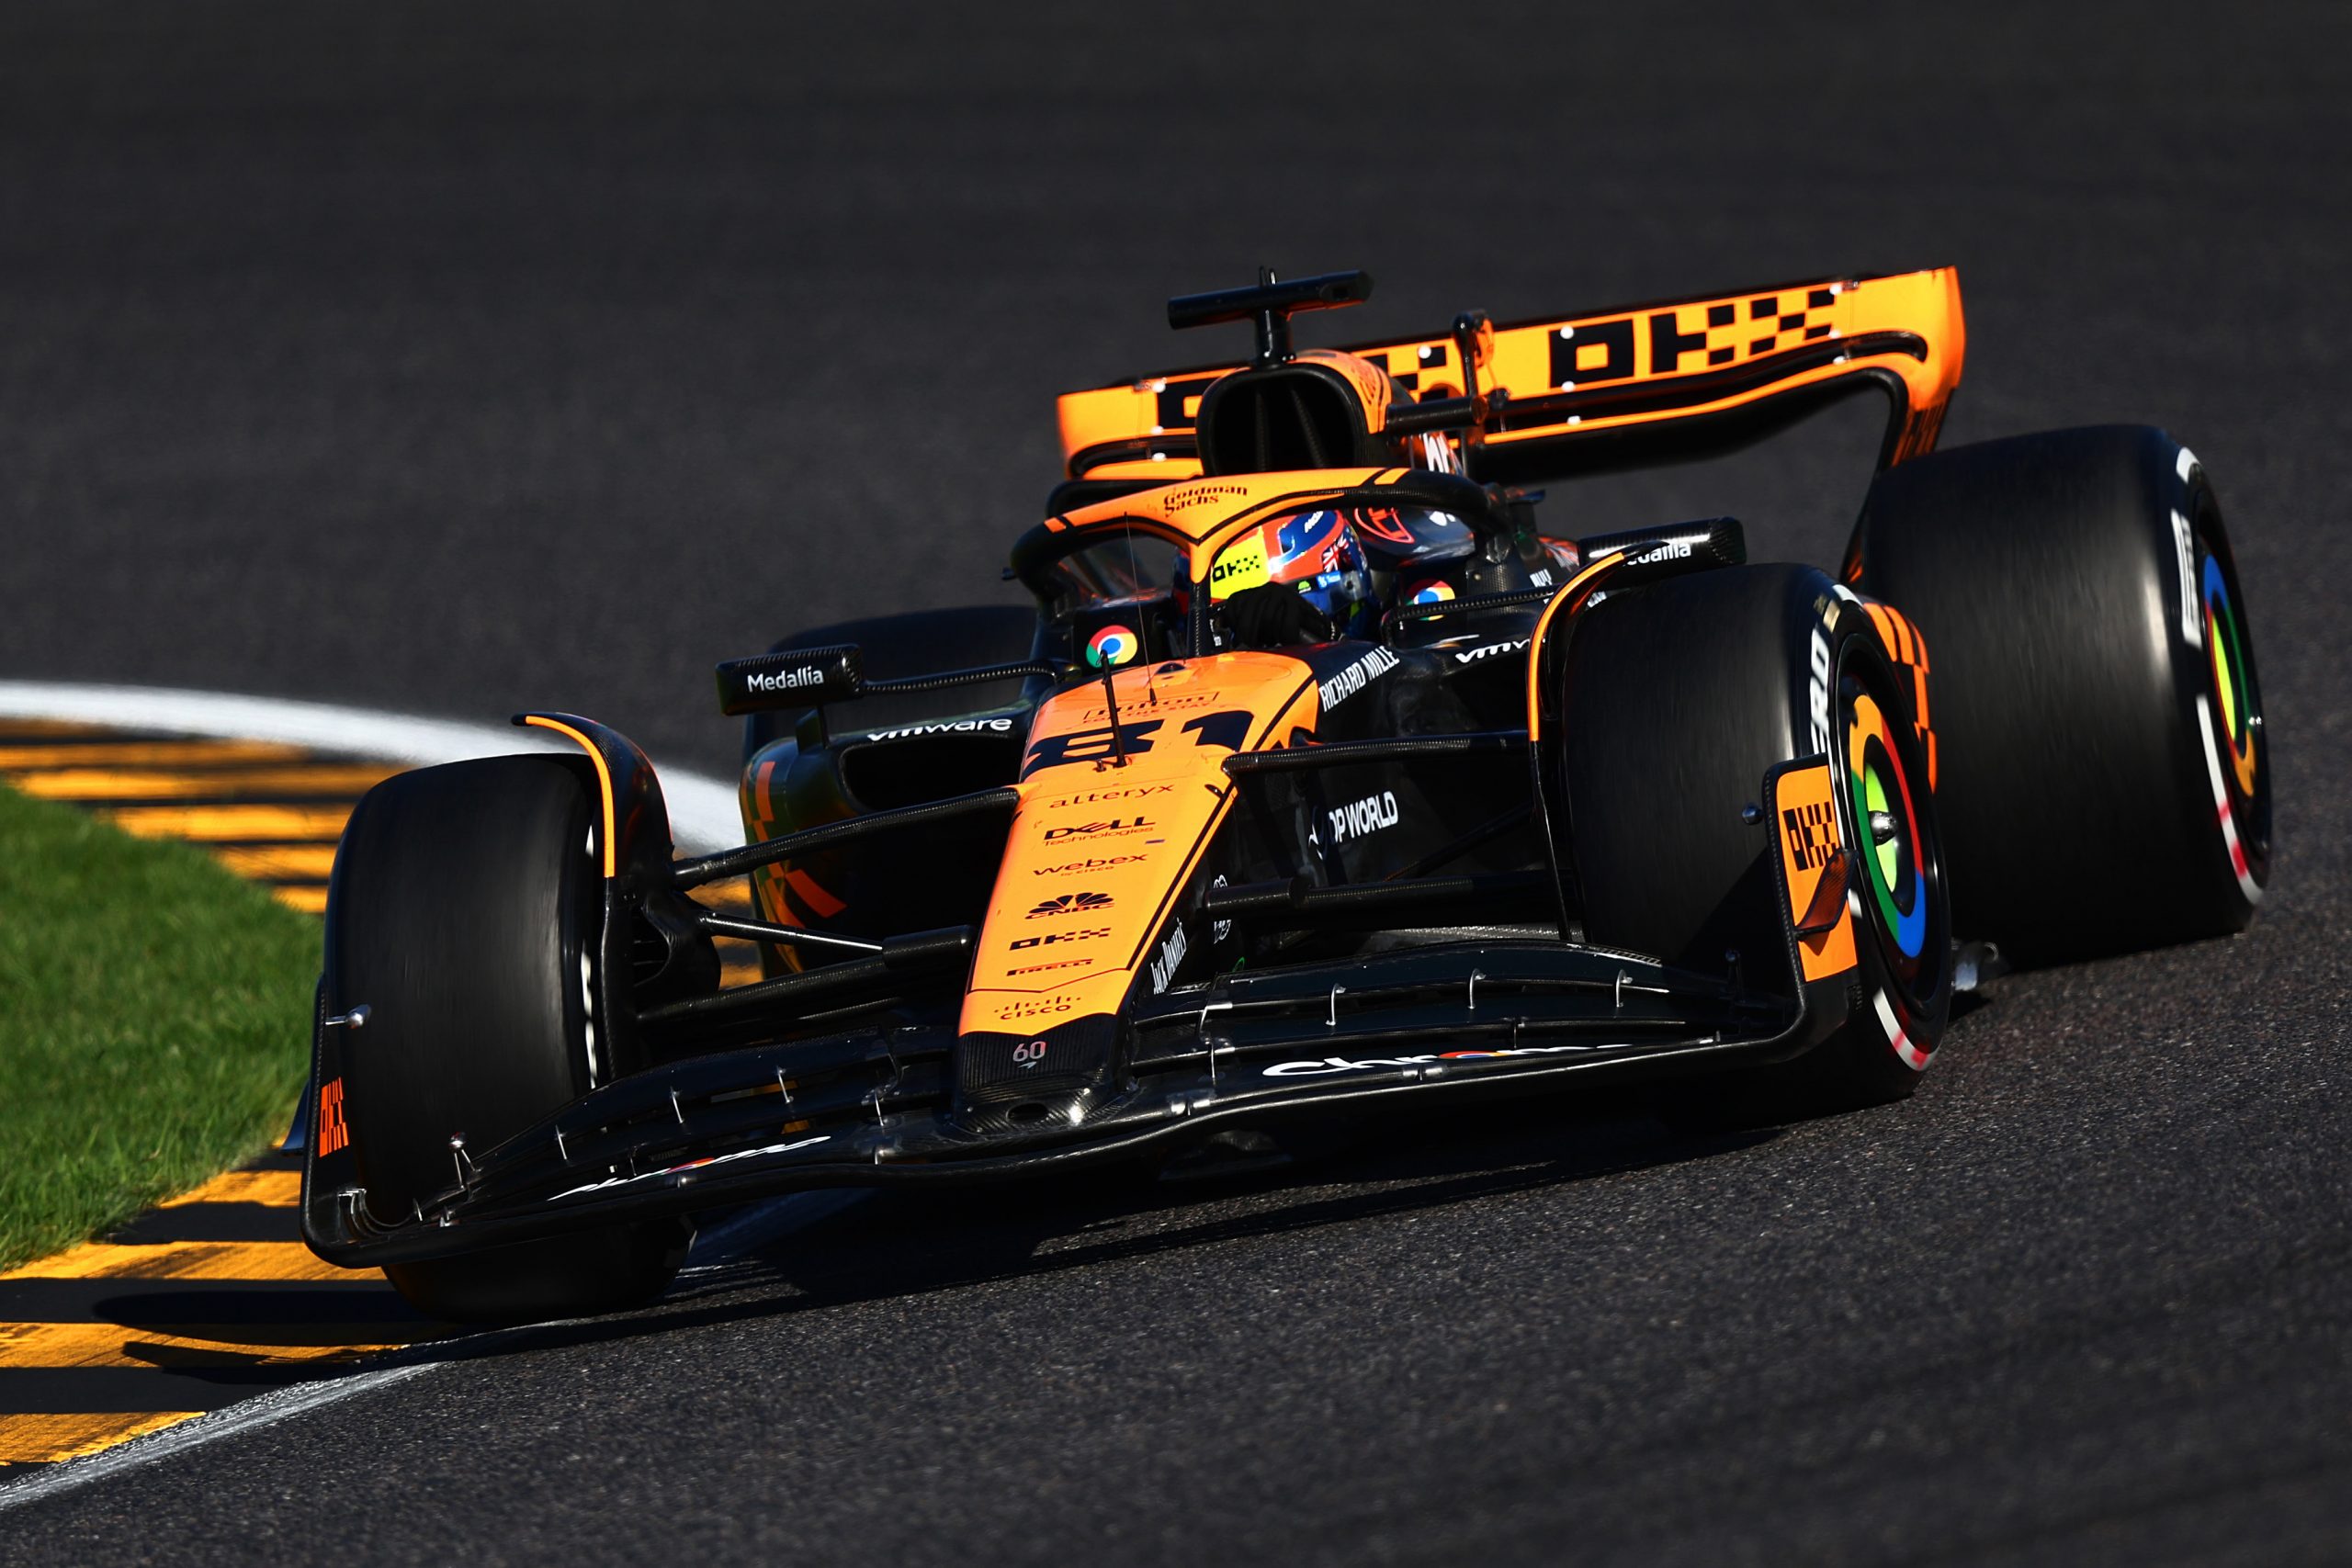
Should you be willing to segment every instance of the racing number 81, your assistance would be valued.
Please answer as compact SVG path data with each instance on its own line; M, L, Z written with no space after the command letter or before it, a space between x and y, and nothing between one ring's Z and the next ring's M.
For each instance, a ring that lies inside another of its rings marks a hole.
M1111 727L1079 730L1041 739L1031 746L1021 773L1023 779L1043 769L1084 762L1096 763L1111 761L1116 754L1131 757L1149 752L1166 720L1149 719L1117 725L1117 743L1114 748ZM1193 718L1181 726L1180 733L1191 737L1193 746L1238 750L1245 739L1253 716L1247 710L1225 710Z

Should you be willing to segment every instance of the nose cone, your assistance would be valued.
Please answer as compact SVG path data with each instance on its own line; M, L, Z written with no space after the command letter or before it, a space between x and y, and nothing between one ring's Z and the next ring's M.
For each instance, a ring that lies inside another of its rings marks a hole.
M1045 1132L1077 1124L1110 1093L1116 1066L1117 1020L1099 1014L1025 1033L978 1032L961 1035L956 1047L956 1089L953 1115L977 1133L1028 1129Z

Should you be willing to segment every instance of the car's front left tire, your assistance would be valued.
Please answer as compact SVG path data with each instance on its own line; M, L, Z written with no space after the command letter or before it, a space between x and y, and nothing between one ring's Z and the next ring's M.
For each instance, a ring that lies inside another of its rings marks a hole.
M1574 628L1551 722L1560 728L1558 788L1566 816L1564 840L1589 941L1653 955L1679 967L1758 983L1786 970L1788 941L1771 861L1784 826L1757 814L1766 772L1788 761L1825 754L1842 843L1857 942L1849 1014L1835 1033L1792 1060L1679 1086L1670 1100L1675 1114L1713 1125L1798 1119L1908 1097L1939 1043L1951 998L1950 925L1935 807L1903 683L1883 657L1866 612L1811 568L1762 564L1694 573L1615 595L1587 612Z

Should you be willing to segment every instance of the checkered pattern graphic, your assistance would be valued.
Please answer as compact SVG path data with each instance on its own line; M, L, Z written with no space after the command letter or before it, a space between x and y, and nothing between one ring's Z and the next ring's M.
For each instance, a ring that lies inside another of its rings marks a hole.
M1725 300L1703 301L1585 322L1563 322L1550 331L1550 384L1557 390L1572 390L1618 381L1720 369L1834 337L1837 330L1828 316L1838 296L1835 288L1824 286Z

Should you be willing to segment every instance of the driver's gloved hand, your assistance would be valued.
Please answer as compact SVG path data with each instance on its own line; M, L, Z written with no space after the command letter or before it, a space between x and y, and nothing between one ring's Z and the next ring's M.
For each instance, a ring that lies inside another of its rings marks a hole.
M1266 583L1233 593L1221 604L1226 626L1243 647L1263 649L1330 640L1332 627L1324 614L1292 587L1282 583Z

